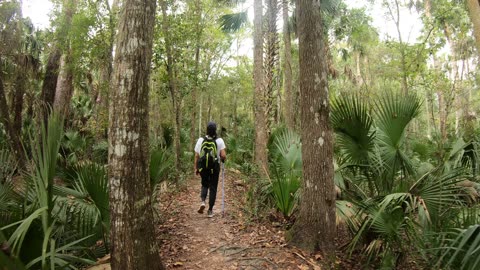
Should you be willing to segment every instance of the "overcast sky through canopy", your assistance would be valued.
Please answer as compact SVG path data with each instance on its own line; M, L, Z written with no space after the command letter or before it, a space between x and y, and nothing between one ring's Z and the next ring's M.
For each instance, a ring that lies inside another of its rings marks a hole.
M50 26L49 15L54 5L48 0L23 0L23 15L26 17L30 17L32 21L37 28L46 28ZM400 23L403 41L404 40L410 43L415 42L420 33L422 24L417 14L412 14L408 9L401 9L401 19ZM379 4L372 7L366 8L373 20L373 26L379 30L380 38L384 39L387 35L394 38L397 38L397 32L394 23L385 17L384 12ZM245 54L253 56L252 44L251 40L246 40L242 43L242 47L240 54ZM351 7L359 8L369 6L366 0L347 0L346 3ZM250 20L253 20L253 7L250 7L248 11ZM243 7L253 6L253 4L249 4L254 0L247 0ZM280 19L278 23L282 23Z

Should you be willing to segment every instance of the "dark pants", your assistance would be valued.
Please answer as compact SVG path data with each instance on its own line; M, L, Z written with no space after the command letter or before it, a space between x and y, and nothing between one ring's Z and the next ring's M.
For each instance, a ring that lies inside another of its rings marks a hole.
M210 190L209 197L209 210L212 210L215 203L217 191L220 169L219 171L219 167L212 172L214 173L206 172L201 173L201 182L202 186L201 191L201 201L205 201L207 196L208 190Z

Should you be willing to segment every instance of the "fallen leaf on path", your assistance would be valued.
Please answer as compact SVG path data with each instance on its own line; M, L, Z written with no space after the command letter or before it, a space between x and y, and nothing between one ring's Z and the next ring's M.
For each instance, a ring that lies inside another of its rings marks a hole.
M176 262L172 265L175 267L178 267L183 266L183 263L181 262Z

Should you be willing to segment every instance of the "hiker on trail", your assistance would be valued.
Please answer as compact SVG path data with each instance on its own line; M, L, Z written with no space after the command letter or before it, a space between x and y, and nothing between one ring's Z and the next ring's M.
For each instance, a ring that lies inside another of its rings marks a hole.
M201 204L198 213L203 214L204 210L206 206L205 202L209 191L209 200L208 217L213 217L213 207L215 203L220 170L220 161L224 162L226 158L225 144L223 139L217 137L217 128L215 122L209 122L207 125L207 133L205 137L199 138L194 148L195 154L194 166L195 174L201 176Z

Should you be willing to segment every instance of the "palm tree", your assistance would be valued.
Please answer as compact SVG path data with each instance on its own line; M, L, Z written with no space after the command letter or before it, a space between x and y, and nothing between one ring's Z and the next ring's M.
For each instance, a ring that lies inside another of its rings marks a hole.
M354 236L349 246L351 252L361 248L369 261L379 263L384 267L392 268L399 264L405 256L422 256L426 253L430 256L441 256L437 249L428 251L425 246L452 247L457 245L438 240L446 228L459 227L478 222L478 218L473 214L468 218L464 218L468 212L458 195L465 192L460 183L471 176L461 161L465 156L464 144L453 148L447 161L441 161L436 167L426 162L419 166L414 163L405 150L405 131L412 120L418 115L421 101L414 95L388 94L369 103L356 96L336 98L332 105L332 121L338 144L339 171L344 182L342 194L348 202L340 202L338 208L339 212L352 211L357 214L342 215ZM346 204L353 206L347 209ZM446 262L441 258L440 263Z

